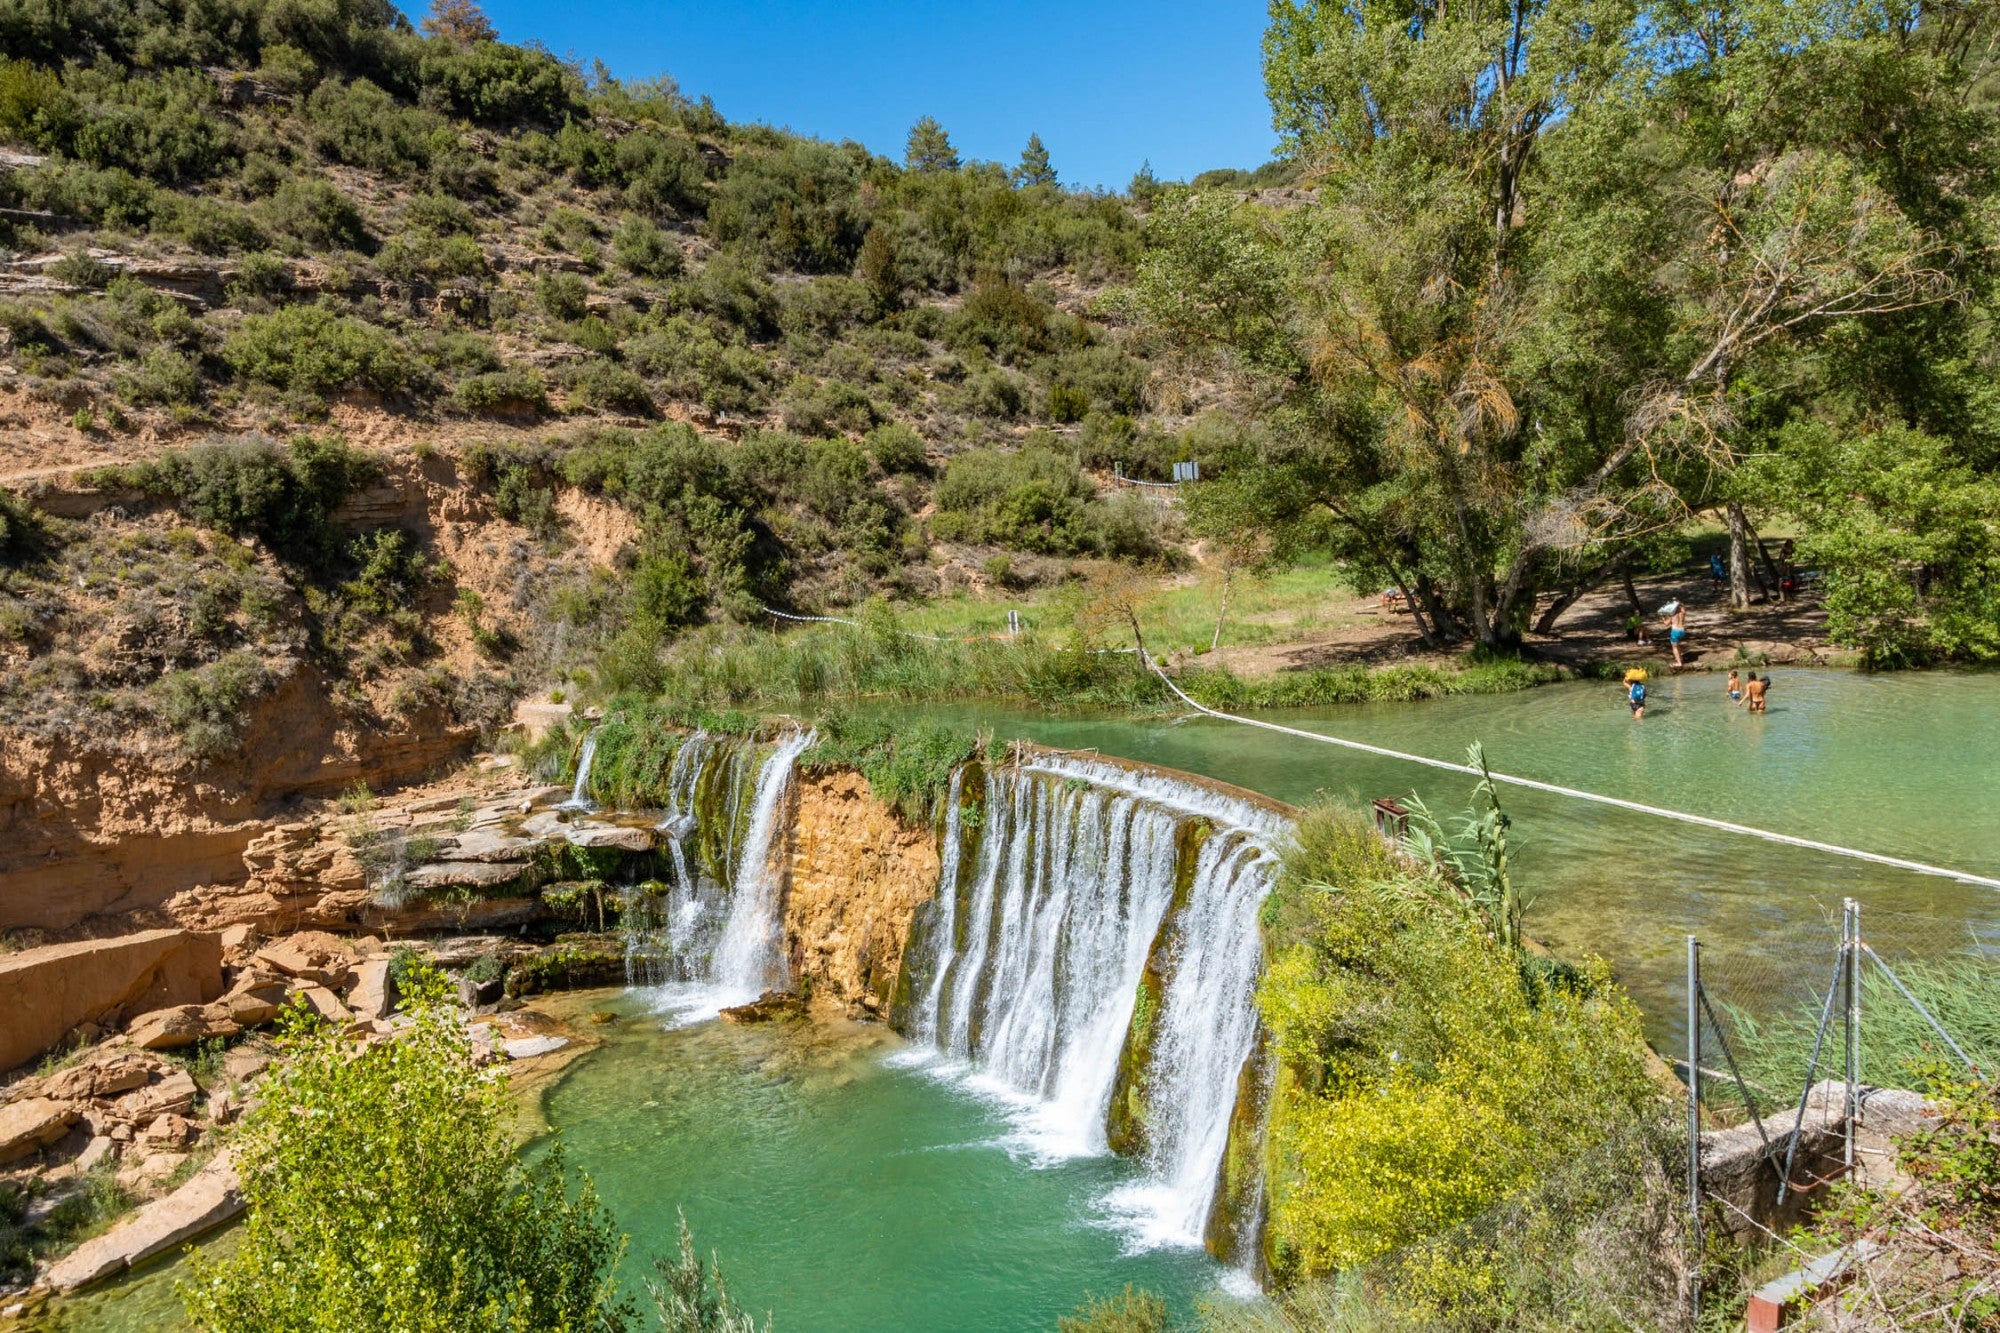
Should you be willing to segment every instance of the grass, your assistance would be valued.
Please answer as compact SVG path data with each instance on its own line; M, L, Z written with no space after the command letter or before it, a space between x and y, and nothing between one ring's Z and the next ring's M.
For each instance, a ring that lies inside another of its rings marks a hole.
M1266 646L1351 628L1372 618L1351 607L1353 593L1335 564L1321 559L1308 559L1295 566L1261 576L1238 575L1232 584L1220 647L1226 649ZM1077 594L1073 586L1007 595L957 593L899 612L899 623L913 632L964 636L1006 634L1008 611L1019 611L1028 629L1045 633L1059 629L1072 618ZM1145 596L1139 608L1151 648L1161 655L1177 652L1206 655L1212 639L1221 590L1221 575L1211 572L1197 579L1172 581Z
M625 682L679 710L720 713L785 710L811 715L847 699L926 701L978 698L1026 702L1054 709L1099 708L1133 712L1180 711L1183 707L1133 654L1093 651L1073 636L1053 639L1034 632L1017 639L941 643L905 636L905 623L882 612L861 627L821 626L778 632L714 628L687 636ZM1335 667L1246 679L1224 669L1184 669L1176 680L1189 695L1211 707L1235 709L1311 706L1370 701L1403 702L1462 694L1501 693L1568 678L1558 667L1498 659L1456 666Z

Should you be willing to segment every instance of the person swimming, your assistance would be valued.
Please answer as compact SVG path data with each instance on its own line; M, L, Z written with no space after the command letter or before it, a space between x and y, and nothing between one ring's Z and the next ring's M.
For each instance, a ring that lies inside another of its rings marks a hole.
M1731 669L1728 675L1727 684L1728 695L1732 702L1740 703L1743 696L1742 687L1738 671Z
M1766 712L1766 694L1769 683L1768 677L1760 680L1754 671L1749 674L1744 686L1745 702L1748 712L1761 714Z

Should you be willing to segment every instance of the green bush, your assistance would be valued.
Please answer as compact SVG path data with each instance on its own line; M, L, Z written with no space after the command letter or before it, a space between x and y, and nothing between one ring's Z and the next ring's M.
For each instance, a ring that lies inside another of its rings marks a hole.
M510 125L528 121L555 126L583 110L579 103L580 85L576 75L547 51L487 40L463 47L445 38L427 42L417 71L425 92L453 113L474 120Z
M612 154L616 175L623 180L625 201L633 209L656 216L699 216L707 209L706 166L696 146L684 137L642 129L626 135L617 144Z
M868 225L858 197L865 155L859 148L838 147L809 140L792 140L773 152L740 155L717 189L708 209L708 225L718 242L750 249L778 267L816 273L845 273L852 269Z
M58 100L62 91L61 81L55 74L26 60L0 59L0 135L15 140L29 140L36 128L38 113Z
M80 162L53 161L24 172L15 172L12 181L25 205L109 226L137 228L146 226L154 216L163 194L150 183L119 167L98 170Z
M275 682L275 675L252 653L241 651L229 654L214 663L196 670L168 672L155 683L150 693L155 716L177 734L183 750L191 756L206 760L232 748L236 742L244 705Z
M217 90L213 79L199 69L168 69L152 76L130 77L112 65L70 68L61 97L42 107L35 118L40 142L98 168L120 168L167 185L195 181L215 174L235 158L229 123L216 112Z
M232 299L239 302L249 299L270 297L289 289L291 282L290 266L282 257L266 252L253 252L242 257L229 284L229 292Z
M272 196L258 204L256 210L266 226L315 250L365 249L370 239L358 207L349 197L331 183L316 177L302 176L287 179Z
M548 409L548 400L545 384L540 374L532 369L506 369L473 376L460 381L454 388L452 398L457 407L467 412L494 414L542 413Z
M300 392L326 394L358 387L391 394L416 386L420 369L393 335L374 325L319 305L294 305L268 315L249 315L225 342L221 356L234 372L246 379Z
M180 238L193 248L205 254L220 255L239 250L257 250L268 244L268 236L252 212L241 205L210 197L174 195L171 208L163 209L154 222L154 231L165 231Z
M806 375L794 379L781 397L780 408L787 428L809 434L823 435L839 432L861 433L869 430L881 420L882 412L864 390L845 380L816 380Z
M580 403L597 409L639 415L650 415L655 407L645 384L636 374L615 362L604 359L593 359L573 368L567 376L570 394Z
M889 422L878 427L868 434L866 441L869 454L883 471L890 474L922 474L927 470L924 440L915 429L901 422Z
M156 460L93 473L95 483L106 487L128 486L173 502L193 520L234 535L255 534L280 551L306 558L322 558L338 545L329 517L351 492L374 479L378 469L336 437L299 436L284 448L267 438L256 435L204 442L183 450L169 450Z
M0 488L0 566L17 566L41 552L46 540L46 527L29 503L10 490Z
M478 232L477 221L470 208L457 199L434 193L422 193L413 197L404 207L403 220L408 227L425 229L440 236L459 235L473 236Z
M580 319L586 314L589 285L581 275L553 270L541 274L535 281L536 300L546 315L554 319L567 322Z
M172 406L196 404L202 396L202 384L199 366L194 358L174 348L158 348L148 354L138 367L121 371L114 376L114 385L120 397L132 404Z
M441 149L456 144L456 137L438 114L403 106L373 82L363 77L347 84L333 79L318 86L304 103L304 118L314 146L326 158L349 165L392 174L409 175L428 167Z
M478 1068L461 1012L447 1004L444 979L425 968L401 988L412 1023L400 1040L358 1049L346 1035L295 1007L280 1023L283 1057L244 1119L234 1152L250 1207L238 1245L224 1258L200 1251L179 1291L196 1328L213 1331L258 1328L563 1328L585 1333L610 1333L630 1326L632 1307L619 1297L615 1274L622 1247L615 1226L585 1179L572 1195L560 1145L532 1157L517 1152L508 1127L507 1087Z
M1031 444L1014 452L981 449L953 458L935 492L940 513L933 520L933 531L943 538L1000 544L1022 550L1059 554L1095 553L1112 556L1147 557L1159 551L1151 514L1128 503L1102 501L1071 457L1043 444Z
M748 412L761 409L768 399L771 375L769 359L740 341L724 341L704 322L677 316L625 345L626 361L636 370L657 382L662 392L672 398L696 400L712 411Z
M385 276L396 282L438 284L459 278L475 277L487 272L487 258L478 243L466 234L441 235L423 227L415 227L399 233L383 245L376 259L377 266Z
M678 276L684 267L684 258L680 249L661 229L645 218L631 217L622 222L613 237L613 258L619 266L640 277L663 279Z

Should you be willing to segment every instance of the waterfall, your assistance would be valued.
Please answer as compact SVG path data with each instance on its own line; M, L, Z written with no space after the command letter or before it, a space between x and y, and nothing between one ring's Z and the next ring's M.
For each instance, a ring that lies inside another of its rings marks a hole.
M729 918L716 951L714 980L726 998L724 1004L746 1002L785 980L780 913L784 878L774 862L779 817L797 757L814 743L814 733L793 731L780 740L759 772L747 833L735 874Z
M595 806L588 796L588 782L598 740L599 728L593 728L583 742L571 796L555 808L563 810L588 811L594 810Z
M978 844L969 876L960 874L964 832L956 783L948 812L941 892L932 910L907 1027L947 1072L1002 1097L1016 1110L1017 1142L1039 1162L1106 1151L1114 1118L1130 1120L1146 1176L1105 1200L1106 1211L1142 1245L1200 1244L1213 1199L1239 1076L1255 1037L1254 991L1261 954L1255 914L1267 890L1282 819L1256 804L1164 775L1094 761L1050 756L985 775ZM1116 1092L1136 1112L1113 1111Z

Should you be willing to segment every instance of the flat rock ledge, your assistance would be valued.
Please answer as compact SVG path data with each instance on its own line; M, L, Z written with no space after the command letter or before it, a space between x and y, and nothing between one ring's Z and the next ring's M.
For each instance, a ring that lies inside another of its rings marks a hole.
M232 1160L225 1154L214 1159L173 1192L150 1203L110 1231L87 1242L51 1266L42 1280L57 1293L68 1293L113 1276L203 1234L237 1216L246 1205Z

